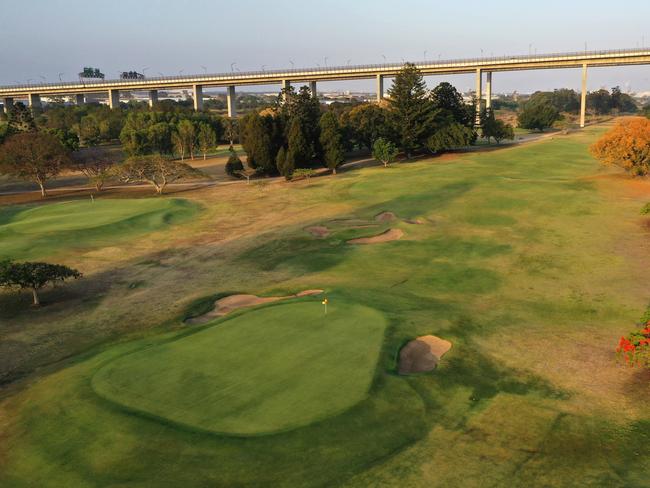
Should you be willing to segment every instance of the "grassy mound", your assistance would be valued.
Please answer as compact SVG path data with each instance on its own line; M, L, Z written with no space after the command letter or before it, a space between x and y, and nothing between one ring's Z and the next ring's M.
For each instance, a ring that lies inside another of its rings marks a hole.
M72 248L97 247L127 237L152 231L169 224L183 220L197 212L198 206L186 200L176 199L150 198L151 199L99 199L94 202L88 200L31 206L15 206L0 210L0 258L26 259L37 258L53 254L60 250L68 251Z
M338 300L331 304L326 316L320 301L312 301L284 304L258 309L171 342L121 357L99 370L93 378L93 388L102 396L131 409L193 427L216 432L240 435L251 435L288 430L334 415L361 401L367 394L373 377L387 322L382 314L371 308Z

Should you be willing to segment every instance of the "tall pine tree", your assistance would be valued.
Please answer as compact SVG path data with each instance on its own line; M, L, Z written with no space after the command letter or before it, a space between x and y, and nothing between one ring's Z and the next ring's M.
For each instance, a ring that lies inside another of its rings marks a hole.
M287 140L288 144L286 159L287 159L286 164L294 168L303 168L308 166L312 156L312 147L306 136L304 128L299 118L293 118L290 124Z
M425 142L434 129L433 120L437 111L428 94L422 75L414 64L406 63L403 68L395 78L392 87L388 90L389 102L394 118L400 146L409 158L413 151L423 146Z
M341 130L338 119L333 112L329 111L323 114L320 120L320 141L323 152L323 156L326 166L332 170L333 174L336 174L336 169L344 160L344 150Z

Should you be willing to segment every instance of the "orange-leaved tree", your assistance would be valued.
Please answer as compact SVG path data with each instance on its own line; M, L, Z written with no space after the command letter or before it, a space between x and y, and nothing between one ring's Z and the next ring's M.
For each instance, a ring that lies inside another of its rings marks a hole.
M650 120L642 117L626 117L618 122L615 126L595 143L590 148L591 153L603 163L618 165L634 176L642 176L650 174Z

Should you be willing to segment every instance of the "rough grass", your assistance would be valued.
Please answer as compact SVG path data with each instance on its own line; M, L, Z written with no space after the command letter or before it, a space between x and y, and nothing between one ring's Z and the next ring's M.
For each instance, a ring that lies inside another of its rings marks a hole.
M341 296L334 296L325 315L320 300L312 299L295 303L269 306L243 314L154 348L147 348L119 358L103 367L93 378L93 388L102 396L120 405L188 426L215 432L239 435L265 434L292 429L340 413L365 398L372 381L387 322L381 314L372 309L352 303Z
M650 464L645 461L648 442L648 375L616 364L612 348L647 306L650 244L638 212L650 193L598 165L586 151L602 129L593 129L512 148L343 173L311 182L269 185L265 190L240 184L185 193L206 209L170 233L155 232L130 239L127 244L60 255L87 273L84 282L66 288L75 298L52 294L54 304L39 311L9 309L14 296L0 297L0 365L13 378L27 377L0 404L0 484L8 486L402 486L587 486L642 487L650 477ZM120 407L98 396L91 387L92 375L124 354L159 347L175 337L187 308L224 291L280 295L314 287L336 290L357 305L378 310L389 322L368 397L338 415L287 432L250 438L211 434ZM394 374L399 348L413 337L432 333L455 344L434 373L405 379ZM400 218L421 219L425 224L390 223L406 232L402 240L362 248L346 245L346 239L377 233L385 227L352 228L390 210ZM334 231L325 239L312 238L303 229L310 225L326 225Z

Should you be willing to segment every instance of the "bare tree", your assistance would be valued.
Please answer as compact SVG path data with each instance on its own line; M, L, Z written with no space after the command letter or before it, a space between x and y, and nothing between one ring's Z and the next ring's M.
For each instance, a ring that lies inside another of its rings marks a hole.
M123 163L119 165L114 166L114 172L124 183L137 182L145 182L150 184L154 187L157 194L162 194L167 185L181 179L188 179L205 178L207 175L185 163L163 157L159 155L154 155L150 156L143 156L130 158Z
M116 162L109 152L104 148L98 147L94 147L73 153L71 167L82 173L88 178L89 182L93 184L98 192L101 191L107 179L112 176L112 168Z

